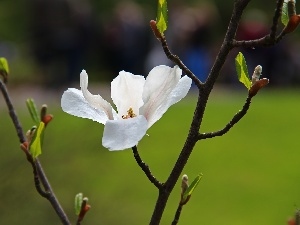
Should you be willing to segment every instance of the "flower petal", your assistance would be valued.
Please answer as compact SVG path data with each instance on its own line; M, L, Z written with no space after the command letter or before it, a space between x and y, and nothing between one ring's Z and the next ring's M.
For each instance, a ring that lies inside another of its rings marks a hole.
M129 108L132 108L134 113L138 115L139 109L143 104L142 96L144 83L145 83L145 80L143 76L135 75L132 74L128 72L122 71L121 71L117 77L111 82L111 96L113 101L117 108L119 116L126 115Z
M107 114L103 111L98 109L96 109L89 104L84 97L81 91L77 89L73 88L69 88L68 90L63 93L61 100L61 106L64 112L68 113L75 116L84 118L91 119L94 121L104 124L105 124L108 119L108 118Z
M191 86L192 82L192 81L189 77L186 76L182 77L174 88L163 96L157 96L158 100L151 97L149 101L141 108L141 114L145 116L148 122L148 129L158 120L162 117L163 114L167 111L170 106L176 103L186 96Z
M139 116L127 119L111 120L107 120L104 130L102 141L103 146L107 148L112 151L117 150L123 150L135 146L142 138L146 134L147 126L147 121L144 116Z
M110 104L99 95L94 95L89 92L87 88L88 86L88 76L85 70L82 70L81 74L80 75L80 84L81 90L85 99L91 106L102 111L106 113L108 118L110 119L114 119L113 118L112 108Z

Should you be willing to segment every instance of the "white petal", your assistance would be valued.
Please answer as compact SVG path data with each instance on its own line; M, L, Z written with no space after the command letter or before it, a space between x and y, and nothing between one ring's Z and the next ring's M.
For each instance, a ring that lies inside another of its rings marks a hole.
M108 119L107 114L103 111L96 109L89 104L84 97L81 91L77 89L73 88L69 89L63 93L61 100L61 106L63 110L64 111L70 114L78 117L87 118L100 123L105 124Z
M135 75L132 74L124 71L121 71L117 77L111 82L111 96L113 101L117 108L119 116L126 115L129 108L132 108L134 113L138 115L139 109L143 104L142 96L145 80L143 76Z
M93 107L102 111L106 113L108 118L110 119L114 119L113 118L112 108L110 104L99 95L94 95L89 92L87 88L88 86L88 76L85 70L82 70L81 74L80 75L80 86L84 97L89 104Z
M140 110L140 114L144 115L148 121L148 122L152 120L152 115L154 115L156 111L166 100L169 95L179 82L181 75L181 70L177 65L173 68L167 66L158 66L152 69L146 79L143 95L144 106ZM156 120L150 124L149 123L149 128L153 124Z
M108 120L105 126L102 141L103 146L107 148L112 151L115 150L122 150L133 147L138 144L138 143L146 133L147 127L147 120L142 116L138 116L133 118L127 119L112 120Z
M179 80L179 81L175 87L168 94L168 95L163 97L163 101L154 99L153 98L153 102L150 101L145 104L141 109L142 114L145 116L148 122L148 128L150 128L155 122L161 118L163 114L167 111L170 106L176 103L186 96L191 86L192 82L192 81L189 77L185 76Z

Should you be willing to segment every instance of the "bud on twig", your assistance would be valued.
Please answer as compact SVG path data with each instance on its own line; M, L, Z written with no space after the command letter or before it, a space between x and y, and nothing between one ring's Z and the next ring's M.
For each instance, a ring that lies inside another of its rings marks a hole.
M249 90L248 94L251 98L256 95L258 91L269 83L269 80L266 78L260 79L260 78L262 71L262 67L263 66L259 65L255 67L252 77L252 85Z
M41 118L42 122L44 122L44 123L46 127L48 123L53 119L53 115L49 114L45 115L45 116Z
M150 26L154 34L159 41L161 41L163 38L162 34L161 34L157 28L156 23L156 21L155 20L151 20L150 22Z
M47 113L47 107L49 107L45 104L43 104L40 111L40 115L41 121L42 119Z
M293 16L296 15L296 11L295 2L294 0L289 0L287 4L288 14L289 19L292 15Z
M30 143L32 139L37 128L36 126L33 126L31 129L26 132L26 134L27 142Z
M182 188L181 195L183 195L189 186L188 183L188 177L185 173L182 177L181 190Z
M261 75L262 71L262 67L263 66L259 65L255 67L252 77L252 86L258 81Z
M291 33L292 32L296 29L300 22L300 16L298 15L292 15L289 19L288 23L284 29L283 32L285 34Z
M190 197L191 196L187 196L185 199L184 196L184 195L189 186L188 181L188 177L185 173L182 177L181 190L181 196L180 205L184 205L185 204L189 201Z
M86 196L84 199L83 197L81 208L81 210L78 216L78 220L76 221L80 222L82 221L85 215L89 210L91 207L91 206L87 204L88 200L88 199Z
M42 123L43 121L46 127L48 123L53 119L53 115L51 114L47 114L47 105L45 104L43 104L40 112L40 116Z
M264 78L260 80L259 80L253 85L252 86L249 91L249 97L252 97L256 95L258 91L269 83L269 79L265 78Z

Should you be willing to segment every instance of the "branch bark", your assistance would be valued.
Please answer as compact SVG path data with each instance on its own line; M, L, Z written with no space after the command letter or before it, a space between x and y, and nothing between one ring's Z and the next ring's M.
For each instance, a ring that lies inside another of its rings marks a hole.
M57 215L62 223L62 224L66 225L70 225L71 224L68 218L60 204L54 193L48 180L38 159L34 161L30 154L28 153L30 155L25 154L27 155L27 159L30 163L33 169L35 186L39 194L50 202ZM9 114L16 130L17 134L18 137L21 144L25 142L26 141L24 133L22 127L15 110L9 95L8 91L4 83L0 78L0 88L8 108ZM44 192L40 186L40 182L41 182L45 190Z

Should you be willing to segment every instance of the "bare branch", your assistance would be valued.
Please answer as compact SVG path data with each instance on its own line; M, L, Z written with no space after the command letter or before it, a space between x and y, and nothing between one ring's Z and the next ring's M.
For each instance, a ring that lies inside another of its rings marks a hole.
M200 89L203 84L193 73L193 72L188 69L180 59L177 55L172 54L169 48L165 37L163 36L159 39L161 43L166 56L173 62L180 67L187 76L191 78L198 88Z
M267 35L263 37L258 39L245 41L246 40L236 41L238 40L233 40L233 47L247 47L252 48L262 46L272 46L276 44L282 40L282 39L286 34L283 32L276 36L279 21L281 16L282 8L284 0L278 0L273 18L273 21L270 29L270 33Z
M217 136L221 136L225 134L238 122L245 116L250 106L251 102L251 97L248 96L244 105L242 109L236 114L234 116L230 122L222 129L218 131L214 132L206 133L200 133L198 137L199 140L207 139L208 138L212 138Z
M39 194L48 200L51 204L53 208L63 224L65 225L69 225L72 223L70 223L68 218L62 208L52 189L50 184L48 180L38 159L34 161L32 157L29 152L27 154L25 151L27 158L27 159L30 163L33 169L35 186ZM22 144L26 141L24 133L20 122L17 116L16 112L14 108L6 87L2 80L0 78L0 88L5 100L7 106L9 111L9 114L15 127L20 143ZM43 191L40 185L40 180L44 187L46 191Z
M183 206L182 204L179 204L175 214L175 216L173 220L171 225L177 225L178 222L180 217Z
M163 185L163 184L156 179L152 174L150 170L148 165L145 163L143 161L140 156L138 152L138 150L136 146L132 147L132 152L133 150L134 157L136 160L136 161L140 167L144 172L149 180L159 189L162 189Z

